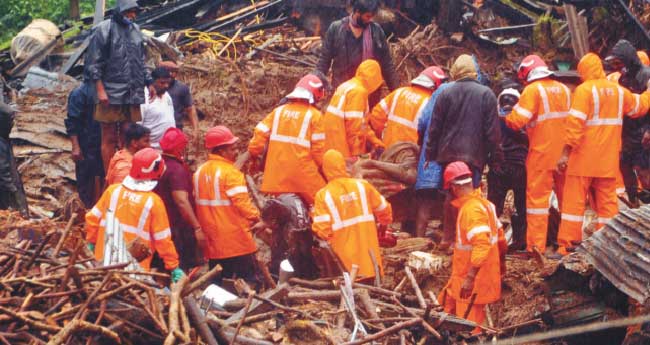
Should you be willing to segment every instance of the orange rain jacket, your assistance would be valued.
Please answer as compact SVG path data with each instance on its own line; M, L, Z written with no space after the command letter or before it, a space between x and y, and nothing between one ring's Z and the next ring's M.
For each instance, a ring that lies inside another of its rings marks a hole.
M615 178L618 172L623 116L639 117L647 113L650 106L650 93L646 92L641 95L635 94L613 82L606 79L601 60L596 54L590 53L582 58L578 65L578 72L584 82L575 89L571 108L565 124L566 144L572 148L567 169L567 174L576 176L599 177Z
M518 103L513 110L505 119L507 125L514 130L519 130L525 126L529 139L529 150L527 158L527 166L529 171L546 170L554 170L559 159L564 145L564 123L571 104L571 93L568 87L560 82L547 78L535 81L526 86L522 93Z
M374 253L383 276L383 271L381 255L378 240L376 221L386 226L392 222L392 207L379 192L365 180L352 178L347 174L344 158L340 153L334 150L328 150L324 155L323 169L329 183L317 193L313 213L313 222L312 229L318 237L327 241L349 271L353 263L359 266L358 277L375 277L375 272L369 251Z
M392 92L373 108L372 112L368 118L369 123L377 135L382 137L384 145L388 147L399 141L418 143L418 136L417 125L422 111L434 90L415 85L400 88Z
M365 117L369 110L368 101L368 96L382 85L383 81L379 64L374 60L364 60L357 69L355 77L342 84L337 88L323 117L323 125L325 132L325 150L334 149L340 152L344 157L348 157L366 153L366 141L370 141L374 146L383 146L382 142L377 138L367 124Z
M197 217L206 236L207 248L204 254L207 259L223 259L254 253L257 249L250 230L250 224L259 219L259 211L253 204L249 196L245 181L244 174L237 169L232 162L216 154L210 154L208 160L198 168L193 177Z
M127 244L139 238L151 248L152 254L155 250L162 259L167 270L172 270L179 266L179 259L171 235L167 213L163 202L158 195L151 191L133 191L120 184L113 184L107 188L95 206L85 215L86 225L86 238L87 242L95 244L94 257L99 261L103 261L104 251L106 215L107 210L114 210L116 219L120 222L124 236L124 240ZM152 256L150 256L139 263L145 270L149 270Z
M109 166L107 170L106 179L107 186L113 184L120 183L129 175L130 169L132 164L133 156L127 149L123 149L116 152L109 162Z
M325 137L321 122L321 114L318 109L307 102L299 101L289 101L289 103L278 107L255 126L254 135L249 145L248 150L252 156L260 156L268 145L263 181L261 191L268 193L296 193L305 197L309 203L313 203L313 199L317 191L324 187L326 183L319 171L324 153Z
M468 272L471 267L480 267L475 279L473 294L477 294L475 304L487 304L497 301L501 295L501 274L498 241L499 243L499 224L494 205L482 197L479 188L471 194L453 201L452 205L459 208L456 229L457 238L452 259L452 273L446 288L450 296L456 300L461 300L460 293L462 285Z

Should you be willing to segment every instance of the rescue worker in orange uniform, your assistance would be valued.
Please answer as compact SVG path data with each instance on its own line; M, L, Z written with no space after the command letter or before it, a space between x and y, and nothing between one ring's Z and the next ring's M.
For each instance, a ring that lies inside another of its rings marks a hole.
M250 230L250 226L258 221L260 216L259 211L254 205L249 195L245 180L244 174L235 167L233 163L238 155L234 144L238 142L240 138L234 136L230 130L224 126L216 126L208 130L205 137L205 148L210 150L208 160L198 168L193 177L196 210L196 214L206 239L206 243L204 256L208 259L210 268L220 264L223 269L221 277L216 281L217 285L221 282L220 278L241 278L252 284L257 285L256 271L257 263L255 255L257 248Z
M135 153L129 175L119 184L110 185L102 195L98 202L85 216L86 239L89 248L94 254L96 259L106 265L125 262L124 258L128 255L124 252L132 242L138 241L150 249L148 255L139 261L139 265L145 270L149 270L154 251L158 253L164 263L165 269L171 271L172 282L177 282L184 273L179 267L179 258L173 243L167 213L163 201L153 191L165 169L164 161L159 153L151 148L146 148ZM111 234L115 235L122 234L122 238L114 238Z
M592 204L598 216L598 228L602 227L611 218L618 213L616 190L616 175L619 170L619 154L621 150L621 137L623 116L637 117L647 113L650 106L650 95L647 91L640 95L635 94L613 82L607 80L604 71L601 60L596 54L590 53L582 58L578 65L578 72L584 82L575 89L571 109L565 124L566 143L557 164L558 170L566 174L566 179L563 198L561 222L558 235L558 254L566 256L567 250L582 241L582 226L587 193L592 189L594 197Z
M501 296L501 275L500 252L498 244L499 238L499 222L497 218L494 205L482 197L480 189L474 189L472 185L472 173L467 164L463 162L457 161L446 166L444 173L444 188L450 190L454 197L453 203L459 210L456 227L456 241L452 259L452 271L450 279L445 287L441 292L439 299L443 304L445 312L454 314L461 317L465 315L471 300L475 299L467 318L479 325L483 324L486 316L485 305L498 301Z
M328 181L327 185L317 193L312 215L313 219L312 229L317 237L328 242L332 249L339 257L348 272L353 264L357 264L359 268L357 278L371 278L376 276L370 253L375 256L381 275L383 275L382 259L378 239L376 223L387 225L392 222L392 207L385 199L373 186L363 179L352 178L348 175L343 155L335 150L329 150L324 154L323 165L323 171Z
M384 147L383 143L379 140L368 126L366 117L369 112L368 96L379 88L383 83L381 69L377 61L369 59L362 62L357 69L355 77L342 84L337 88L323 117L323 125L325 132L325 150L334 149L339 151L345 158L367 153L367 142L376 147Z
M368 118L369 123L378 137L381 137L385 146L389 147L395 143L401 141L414 143L418 144L418 121L424 108L432 94L440 83L435 81L446 80L445 72L437 66L432 66L421 72L419 76L412 80L410 86L399 88L392 92L373 108L372 112Z
M312 204L317 191L324 187L326 183L319 171L324 153L325 135L321 121L321 114L315 105L324 95L324 84L316 75L308 74L299 81L293 91L287 96L288 102L276 108L260 122L256 126L248 150L252 157L262 156L266 147L266 156L263 180L260 190L272 194L295 193L301 196L306 203Z
M534 247L544 254L546 248L549 211L551 191L554 190L560 201L564 181L562 176L555 171L555 166L560 155L564 142L564 123L571 104L571 93L568 87L561 83L550 78L552 74L543 60L538 55L529 55L522 60L518 70L518 78L527 85L524 89L518 102L509 115L505 117L506 125L515 130L519 130L525 127L529 138L529 148L526 163L527 176L526 209L527 228L526 237L526 248L528 252L532 252Z

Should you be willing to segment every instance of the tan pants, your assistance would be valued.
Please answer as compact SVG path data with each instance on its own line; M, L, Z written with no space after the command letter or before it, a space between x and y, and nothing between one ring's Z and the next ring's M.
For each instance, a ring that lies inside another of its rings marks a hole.
M140 105L111 105L105 106L98 102L95 107L94 119L99 122L106 123L114 123L126 121L132 122L136 122L141 121Z

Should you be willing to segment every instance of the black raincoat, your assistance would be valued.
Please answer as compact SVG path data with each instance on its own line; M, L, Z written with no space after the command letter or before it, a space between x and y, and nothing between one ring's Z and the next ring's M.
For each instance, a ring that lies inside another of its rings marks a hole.
M129 21L120 13L137 5L136 0L117 0L117 9L112 18L100 22L94 29L85 58L86 76L93 82L99 80L103 82L110 104L119 105L135 105L144 103L144 86L149 84L151 80L150 74L145 65L145 40L138 25Z
M9 135L13 126L14 110L9 107L0 100L0 209L12 209L20 211L24 216L28 216L27 200L21 179L17 169L17 165L14 157Z

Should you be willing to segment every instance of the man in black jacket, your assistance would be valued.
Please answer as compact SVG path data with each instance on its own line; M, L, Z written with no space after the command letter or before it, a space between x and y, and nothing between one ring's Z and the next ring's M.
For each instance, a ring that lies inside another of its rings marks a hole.
M635 118L634 119L626 116L623 120L622 141L622 147L620 161L620 167L629 201L634 205L638 205L637 192L638 194L637 177L634 167L639 165L643 160L644 151L650 150L650 119L646 116ZM646 90L648 81L650 78L650 67L644 66L638 56L635 47L628 41L621 38L612 49L611 55L606 58L607 64L620 72L619 84L634 93L641 93Z
M123 139L118 145L117 124L121 122L123 134L129 122L141 121L140 104L144 103L144 86L150 84L151 78L149 72L145 67L145 40L138 26L134 22L138 9L137 0L117 0L117 5L112 17L99 23L94 29L85 58L86 69L85 73L91 82L95 83L97 103L94 116L95 120L101 123L102 140L101 153L104 165L106 169L117 147L123 145Z
M28 215L27 201L21 178L17 169L17 165L14 157L9 135L13 126L15 110L8 106L0 100L0 209L12 209L20 211L26 218Z
M340 84L354 77L358 66L366 59L373 59L378 61L381 67L384 78L388 87L391 91L399 87L399 78L396 73L384 31L379 24L372 22L372 18L378 10L379 6L378 0L352 0L352 7L353 11L351 15L336 21L330 25L324 39L320 58L317 67L323 74L327 75L331 66L332 70L332 88L336 89Z
M473 182L475 189L480 186L483 169L488 161L494 170L499 171L503 156L500 144L501 140L500 124L497 113L497 100L492 90L477 81L478 71L473 59L470 55L463 54L456 59L450 71L450 75L455 82L440 93L434 108L429 131L429 140L426 149L426 155L427 161L437 161L443 168L448 164L455 161L462 161L468 164L473 173ZM454 233L457 210L451 204L451 198L449 194L445 201L443 221L443 247L451 244L454 240Z
M101 156L101 132L99 123L94 120L95 97L94 85L88 82L84 82L72 91L68 97L67 114L65 121L66 131L71 141L72 149L72 158L75 163L75 169L78 194L81 200L88 209L92 208L98 199L104 177L104 171Z

